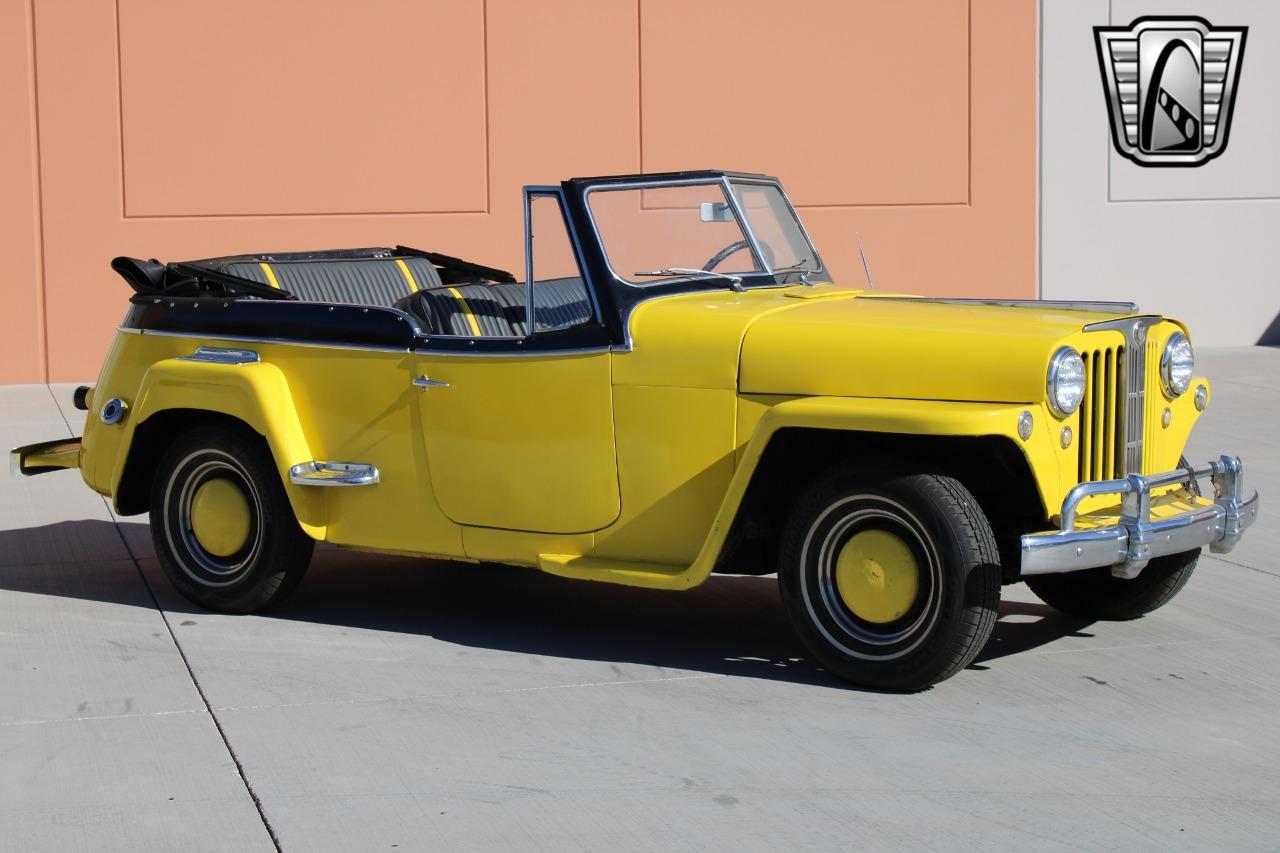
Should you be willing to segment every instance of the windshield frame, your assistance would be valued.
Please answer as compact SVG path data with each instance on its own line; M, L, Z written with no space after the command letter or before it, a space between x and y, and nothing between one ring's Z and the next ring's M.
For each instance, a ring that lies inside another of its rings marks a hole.
M814 243L783 186L778 180L749 175L736 176L727 174L724 178L726 188L745 220L750 221L745 211L741 209L741 204L733 190L734 184L770 187L777 190L791 218L810 253L810 259L815 268L791 271L799 276L812 274L827 277L827 271Z
M650 282L637 282L620 274L609 259L607 247L590 203L592 192L638 190L685 186L719 186L751 253L757 270L733 273L746 289L790 286L797 283L806 283L805 276L828 278L826 269L808 233L780 182L767 176L736 173L717 173L685 177L663 176L650 179L619 180L602 180L588 183L580 190L592 233L613 282L631 290L646 291L660 289L668 291L671 284L695 285L679 288L674 292L690 292L699 290L727 288L726 275L715 271L696 274L665 276ZM733 188L733 184L767 186L777 190L794 224L809 250L814 267L776 273L767 262L749 218Z

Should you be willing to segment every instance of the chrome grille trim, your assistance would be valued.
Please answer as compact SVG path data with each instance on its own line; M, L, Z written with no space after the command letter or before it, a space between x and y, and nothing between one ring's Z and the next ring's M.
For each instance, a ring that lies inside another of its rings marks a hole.
M1146 396L1148 349L1148 334L1151 327L1162 321L1162 317L1155 315L1146 315L1092 324L1085 327L1086 332L1111 330L1122 332L1126 341L1119 355L1120 365L1114 374L1117 380L1123 377L1124 387L1116 390L1113 399L1124 402L1116 420L1114 437L1110 438L1121 453L1116 453L1117 468L1112 475L1118 477L1142 473L1144 465ZM1094 440L1101 440L1103 436L1096 436ZM1082 475L1087 466L1081 466Z

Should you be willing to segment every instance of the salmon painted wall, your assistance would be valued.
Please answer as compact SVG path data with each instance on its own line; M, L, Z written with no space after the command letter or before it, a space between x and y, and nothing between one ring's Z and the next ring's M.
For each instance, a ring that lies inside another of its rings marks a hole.
M1036 5L1028 0L906 0L894 3L743 0L367 0L358 6L336 0L100 0L90 3L8 0L0 7L0 176L0 231L8 264L0 283L0 382L67 381L93 378L130 291L107 267L115 254L182 259L222 254L404 243L522 269L520 186L581 175L712 167L769 172L782 178L838 281L861 282L855 231L868 249L879 288L935 294L1033 297L1035 283Z

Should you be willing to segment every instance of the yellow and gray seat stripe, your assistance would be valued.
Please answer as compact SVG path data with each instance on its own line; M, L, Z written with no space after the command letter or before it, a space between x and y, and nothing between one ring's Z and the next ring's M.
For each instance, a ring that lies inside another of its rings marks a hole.
M405 280L409 287L411 292L418 292L420 288L416 280L408 266L402 258L396 258L395 262Z
M461 307L468 325L473 335L478 337L484 335L472 310L466 300L456 287L447 288L457 301Z
M457 289L450 287L449 291L459 304L463 311L469 327L474 336L483 336L482 331L470 307L465 299ZM394 260L413 293L421 289L408 266L403 259L398 258Z
M469 328L474 336L483 336L483 333L474 314L469 305L457 288L451 287L447 289L457 301L463 312ZM417 292L420 288L410 269L403 259L396 258L395 262L398 268L412 292ZM274 271L268 262L260 262L259 266L270 285L278 290L281 286Z
M281 286L271 266L266 262L260 262L259 266L266 278L269 284L274 288L281 289Z

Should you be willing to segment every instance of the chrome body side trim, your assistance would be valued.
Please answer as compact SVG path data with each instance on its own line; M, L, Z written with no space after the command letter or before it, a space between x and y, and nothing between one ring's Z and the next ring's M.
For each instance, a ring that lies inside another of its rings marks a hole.
M121 326L115 331L125 334L225 341L248 343L286 345L315 348L427 355L440 355L464 357L503 357L540 356L547 357L616 351L623 351L617 346L603 345L596 347L583 347L570 349L536 350L468 351L430 348L430 338L424 336L419 339L419 345L412 349L399 347L385 347L373 345L359 345L305 341L277 338L225 335L208 335L196 333L146 330ZM527 338L492 336L489 340L505 340L523 342Z
M913 301L948 304L964 304L1027 308L1041 308L1101 313L1136 313L1139 309L1136 303L1119 301L1030 300L1008 300L973 298L956 298L897 295L881 296L867 293L868 298L896 301Z
M619 351L619 346L601 345L593 347L585 347L548 350L467 350L435 349L425 346L414 351L416 355L437 358L443 357L474 358L511 358L540 356L544 358L590 354L613 351Z
M1256 491L1246 497L1240 459L1226 455L1201 467L1180 469L1151 476L1132 474L1123 479L1080 483L1064 498L1059 530L1021 536L1021 574L1026 575L1061 573L1110 566L1115 577L1135 578L1152 558L1189 551L1208 544L1214 553L1228 553L1257 517L1259 496ZM1197 505L1194 509L1168 518L1151 520L1151 490L1175 484L1187 485L1204 477L1211 478L1215 496L1214 503ZM1117 523L1096 528L1077 529L1077 507L1085 498L1102 494L1117 494L1122 498Z
M260 358L257 352L251 350L230 348L201 346L191 355L177 357L177 360L232 365L260 362Z
M373 485L380 482L380 472L375 466L363 463L312 461L293 465L289 470L289 481L295 485L328 487Z
M345 350L407 353L413 351L403 347L346 344L334 342L303 341L283 338L219 334L213 335L195 332L187 332L165 331L118 326L116 332L127 334L238 342L236 343L280 344L307 347Z

